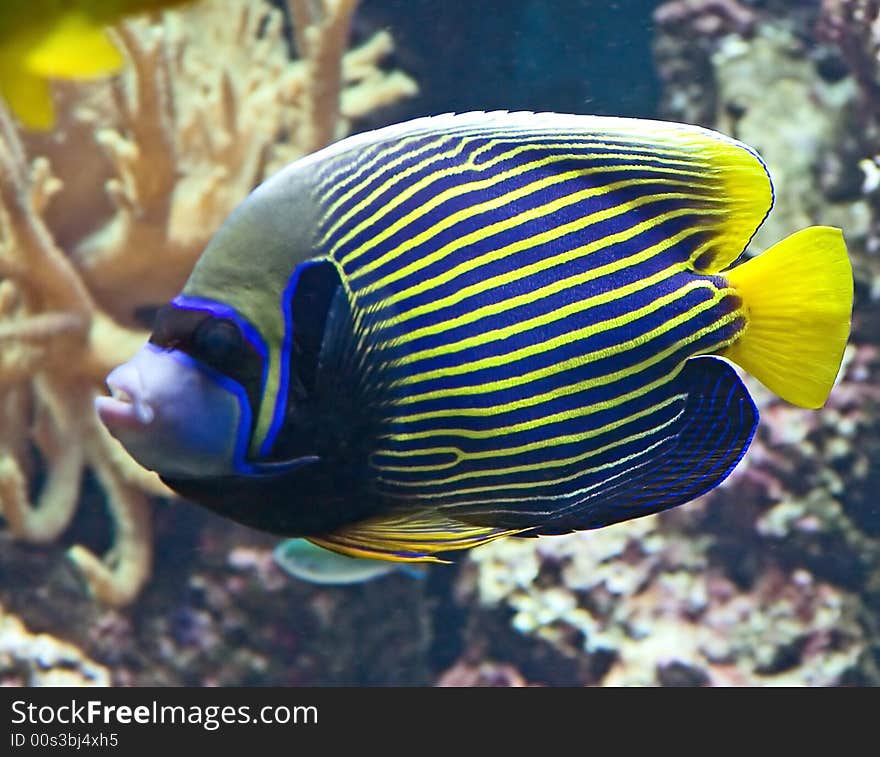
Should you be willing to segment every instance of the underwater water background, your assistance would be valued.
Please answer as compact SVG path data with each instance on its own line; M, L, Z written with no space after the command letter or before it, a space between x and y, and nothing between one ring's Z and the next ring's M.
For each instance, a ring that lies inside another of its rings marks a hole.
M423 0L360 0L352 17L349 47L357 48L388 32L394 48L367 56L368 75L340 86L344 112L328 132L338 136L428 114L499 109L662 118L713 127L759 149L776 183L777 206L750 248L755 254L800 228L818 223L843 228L856 274L853 332L837 385L825 409L799 410L749 382L762 416L760 431L737 471L717 491L667 512L602 529L557 537L492 542L417 577L396 572L348 586L325 586L295 579L278 568L271 555L278 540L208 513L131 476L114 479L86 429L46 445L26 429L43 425L57 404L43 392L69 356L16 376L0 361L6 424L0 459L18 459L30 500L50 509L56 483L71 481L69 518L51 539L16 528L8 512L0 536L0 682L13 685L430 686L873 686L880 683L880 413L877 299L880 292L880 20L862 0L620 0L492 0L460 3ZM77 205L69 196L102 197L108 168L98 157L78 165L96 179L73 180L76 163L60 155L101 156L112 141L100 136L101 94L74 88L58 89L59 121L54 137L18 132L29 160L45 155L66 186L40 215L102 310L134 332L162 301L155 293L176 290L185 264L160 257L159 268L121 257L118 269L95 263L120 227L106 199ZM163 233L132 236L128 246L181 248L216 227L253 185L246 144L260 141L261 162L274 169L312 147L297 116L244 96L283 78L275 67L251 89L244 72L249 60L262 67L264 54L223 37L241 112L275 125L265 132L245 119L230 144L188 161L187 148L211 138L158 140L114 112L114 129L153 157L173 143L178 174L233 176L228 195L217 199L216 183L170 184L181 211L148 221ZM131 592L101 597L69 551L81 545L97 556L135 554ZM205 39L209 54L219 58L204 18L174 11L182 20L169 35ZM52 475L66 463L57 449L80 444L88 452L82 479ZM0 290L0 318L12 323L40 299L30 295L8 306ZM203 101L207 89L179 89L178 114ZM83 385L60 382L58 392L74 401ZM398 71L417 85L417 92L387 78ZM296 92L306 91L309 73L295 70ZM137 64L140 77L155 64L147 54ZM232 8L238 0L203 0ZM183 121L170 129L197 133ZM91 375L88 393L103 391ZM114 495L128 503L114 513Z
M659 3L652 0L625 0L605 3L574 0L543 2L430 3L426 0L368 0L361 4L361 24L370 29L374 23L394 31L398 63L420 83L420 94L397 105L393 112L394 121L429 113L477 110L529 110L647 117L655 112L661 88L653 65L651 13Z

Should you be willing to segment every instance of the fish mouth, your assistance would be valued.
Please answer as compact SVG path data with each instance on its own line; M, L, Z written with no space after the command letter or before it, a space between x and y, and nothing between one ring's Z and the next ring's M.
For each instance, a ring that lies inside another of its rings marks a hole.
M111 396L99 396L95 398L95 409L101 421L111 430L134 429L142 429L151 424L155 417L155 411L144 398L144 392L139 373L133 366L123 365L111 372L106 381Z

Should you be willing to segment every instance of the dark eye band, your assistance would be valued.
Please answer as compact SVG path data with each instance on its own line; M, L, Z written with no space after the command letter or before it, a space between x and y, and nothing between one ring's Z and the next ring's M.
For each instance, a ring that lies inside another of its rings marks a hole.
M243 385L253 409L259 407L263 388L264 362L259 352L243 335L239 326L230 319L219 317L207 312L165 305L157 313L150 342L163 349L178 349L209 367Z
M227 373L240 358L244 340L238 327L232 321L223 318L209 317L198 326L193 335L191 342L191 348L193 356L222 372Z

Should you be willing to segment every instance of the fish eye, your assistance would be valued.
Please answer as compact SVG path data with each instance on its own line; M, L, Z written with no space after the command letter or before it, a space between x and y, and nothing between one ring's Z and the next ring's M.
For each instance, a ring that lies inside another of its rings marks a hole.
M194 356L215 367L221 367L233 359L239 353L242 339L238 326L228 319L220 318L209 318L198 327L193 336L192 345Z

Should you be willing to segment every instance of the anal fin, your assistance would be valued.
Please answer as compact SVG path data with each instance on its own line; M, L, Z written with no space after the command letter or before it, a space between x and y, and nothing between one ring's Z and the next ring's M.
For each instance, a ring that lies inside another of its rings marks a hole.
M351 557L367 558L398 562L445 562L434 555L437 553L471 548L498 538L522 533L523 529L511 529L469 524L443 516L433 510L410 513L396 513L374 517L346 526L326 535L307 538L314 544Z

